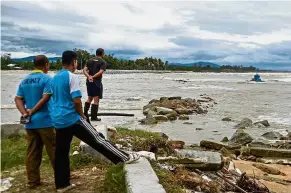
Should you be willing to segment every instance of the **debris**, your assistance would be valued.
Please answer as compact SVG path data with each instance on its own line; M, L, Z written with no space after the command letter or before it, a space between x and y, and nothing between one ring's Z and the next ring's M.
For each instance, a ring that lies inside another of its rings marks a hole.
M8 190L12 185L10 181L11 181L15 178L8 177L10 178L1 179L0 192L2 192Z
M78 155L79 153L79 151L74 151L72 155L75 156L73 155Z

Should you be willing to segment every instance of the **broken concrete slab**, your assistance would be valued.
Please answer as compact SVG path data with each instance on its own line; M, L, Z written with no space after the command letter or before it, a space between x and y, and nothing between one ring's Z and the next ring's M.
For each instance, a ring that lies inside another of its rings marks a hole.
M86 153L91 155L102 161L104 161L108 163L112 163L112 162L100 153L84 142L82 140L80 143L80 148L82 153ZM108 140L108 135L107 126L105 125L99 125L94 128L99 132L102 133L106 140L107 138Z
M11 135L16 134L26 134L25 129L23 124L15 123L4 123L2 124L1 125L1 138Z
M206 140L202 140L201 142L200 140L200 146L203 147L207 148L208 149L219 150L223 148L223 147L229 150L239 149L242 146L238 145L229 145L222 143L211 141Z
M285 149L277 149L271 148L253 147L247 147L245 146L241 148L241 154L244 155L253 155L257 157L265 157L282 158L291 158L291 150Z
M139 160L133 163L125 165L126 175L126 180L128 187L128 192L131 193L149 193L147 192L156 193L166 193L166 192L161 184L159 184L159 180L151 166L148 160L142 157Z
M158 158L159 161L164 162L171 162L177 164L184 164L185 167L200 169L206 171L218 170L222 168L223 166L223 160L221 154L217 152L204 151L190 150L175 150L176 156L177 157L162 157Z

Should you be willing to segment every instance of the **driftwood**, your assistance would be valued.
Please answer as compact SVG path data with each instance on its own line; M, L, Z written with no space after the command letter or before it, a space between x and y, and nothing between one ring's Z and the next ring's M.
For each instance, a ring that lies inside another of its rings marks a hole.
M97 113L97 116L122 116L133 117L134 115L135 114L121 113ZM91 114L88 115L91 116Z
M238 186L226 178L220 174L221 173L216 172L217 176L218 176L224 180L226 182L237 189L241 192L244 193L248 193L248 192Z

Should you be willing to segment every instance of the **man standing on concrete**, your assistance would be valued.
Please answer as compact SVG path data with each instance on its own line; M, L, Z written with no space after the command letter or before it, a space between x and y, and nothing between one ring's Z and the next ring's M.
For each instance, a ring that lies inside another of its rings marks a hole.
M77 69L77 54L72 51L65 51L62 55L62 63L63 67L52 79L52 101L53 107L52 118L56 132L55 177L55 184L58 192L63 192L75 187L75 185L70 183L70 168L69 153L72 137L75 136L102 154L114 163L116 164L122 162L131 162L137 160L138 156L134 154L128 154L118 149L102 137L100 133L97 132L93 126L86 121L86 117L83 112L81 99L82 95L80 89L80 82L77 75L72 73Z
M96 51L96 57L93 58L88 61L83 71L84 74L87 78L86 82L88 98L86 102L85 101L84 112L85 116L86 114L87 120L89 120L88 115L88 111L90 107L92 101L94 101L91 107L91 121L101 121L101 119L97 117L97 115L99 107L99 100L102 99L103 95L102 75L106 69L106 63L103 59L103 58L105 54L104 49L100 48L99 47Z
M55 132L49 112L48 102L51 96L51 77L46 74L49 69L49 61L46 56L42 55L38 55L34 59L35 70L23 79L18 88L17 95L15 98L15 102L17 107L19 111L22 115L22 117L26 118L28 122L25 126L27 134L27 142L26 165L27 175L28 181L28 185L31 189L41 185L40 172L40 166L42 159L42 151L44 144L48 155L54 169L55 145Z

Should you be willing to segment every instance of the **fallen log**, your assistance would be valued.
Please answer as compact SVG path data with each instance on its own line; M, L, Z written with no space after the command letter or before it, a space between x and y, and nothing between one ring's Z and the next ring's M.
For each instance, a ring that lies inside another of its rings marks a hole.
M135 114L123 113L97 113L97 116L122 116L133 117L134 115ZM91 114L88 115L91 116Z

